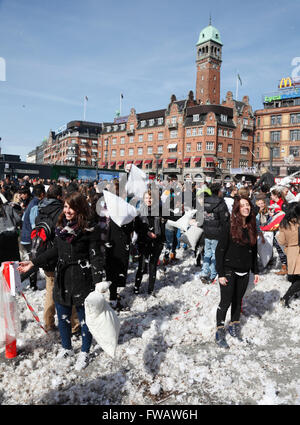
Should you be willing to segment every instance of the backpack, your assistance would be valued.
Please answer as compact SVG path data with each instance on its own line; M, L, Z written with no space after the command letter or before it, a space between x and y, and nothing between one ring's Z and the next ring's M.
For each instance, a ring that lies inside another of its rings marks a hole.
M54 239L53 234L54 233L52 220L49 218L43 217L41 221L39 221L37 216L36 223L36 227L32 230L31 235L31 254L33 259L34 259L45 252L53 247L53 243ZM54 263L47 263L44 268L51 270L55 268L56 262Z

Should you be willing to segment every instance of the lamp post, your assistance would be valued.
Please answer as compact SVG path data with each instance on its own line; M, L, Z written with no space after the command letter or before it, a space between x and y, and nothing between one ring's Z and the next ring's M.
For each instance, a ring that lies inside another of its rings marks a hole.
M279 142L269 141L271 142L265 142L266 146L269 148L270 152L270 166L269 166L271 174L273 171L273 159L274 149L279 146Z
M158 153L154 153L154 156L156 160L156 181L158 178L158 162L162 154L157 152Z

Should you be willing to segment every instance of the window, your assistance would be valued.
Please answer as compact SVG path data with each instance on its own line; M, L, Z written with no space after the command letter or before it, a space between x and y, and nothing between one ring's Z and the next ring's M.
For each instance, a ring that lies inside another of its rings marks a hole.
M212 142L206 142L206 150L210 150L210 151L214 150L214 143Z
M87 140L85 139L81 139L81 143L84 144L88 143L87 142Z
M110 132L111 130L111 126L107 126L107 132Z
M271 142L276 142L280 141L281 133L280 131L272 131L270 132L271 134L270 133L271 138Z
M112 140L112 144L115 145L117 144L117 138L113 138Z
M239 162L239 166L242 167L248 167L248 161L246 160L241 159Z
M163 152L163 146L158 146L157 151L157 152L162 154Z
M193 117L193 122L198 122L199 120L199 114L194 114Z
M191 143L187 143L186 146L186 152L191 152Z
M121 124L120 128L121 130L125 130L125 124Z
M299 157L300 146L291 146L289 149L289 154L295 156L295 157Z
M158 125L162 125L163 123L163 118L158 118Z
M112 157L115 157L116 155L116 150L114 149L111 151Z
M221 121L226 122L227 122L227 115L221 114Z
M125 144L125 137L121 137L120 142L121 144Z
M149 121L149 125L152 126L154 125L154 119L150 119Z
M92 144L93 146L97 146L98 144L98 142L94 140L93 139Z
M143 155L143 148L138 148L138 155Z
M128 150L128 154L129 156L133 156L134 154L134 149L133 148L129 148Z
M226 162L227 169L230 169L232 166L232 159L227 159L227 164Z
M146 123L145 119L144 121L143 119L141 122L141 127L145 127Z
M229 130L229 135L228 135L231 139L233 136L233 131L231 130Z
M218 136L222 136L222 130L220 127L218 130Z
M247 155L248 153L248 147L241 146L240 149L240 154Z
M125 154L125 149L120 149L120 156L124 156Z
M300 113L296 114L291 114L290 117L290 123L292 124L296 124L300 123Z
M178 131L176 130L171 130L170 133L170 138L177 138L178 136Z
M134 136L130 136L129 139L129 143L134 143Z
M198 142L196 146L197 151L202 151L202 142Z
M271 125L281 125L281 115L274 115L272 116L271 117Z
M222 152L223 145L221 144L223 143L219 143L218 146L218 152Z
M233 145L229 144L227 150L228 153L232 153L232 146Z
M242 132L241 136L242 140L248 140L248 133L244 132Z
M207 135L214 135L215 133L215 127L207 127Z
M204 128L200 127L198 129L198 135L201 136L203 135L203 129Z
M257 121L256 119L257 123L257 127L260 127L261 119L260 117L257 117Z
M139 142L143 142L143 134L139 134L138 136L138 140Z
M149 133L148 136L148 141L152 141L153 139L153 133Z
M191 129L189 128L187 129L186 130L186 136L189 137L191 136Z
M113 128L114 131L118 131L118 125L114 125Z
M132 124L134 123L130 124L130 130L133 131L134 129L134 124Z
M260 133L257 133L256 140L258 142L260 142Z
M196 136L197 134L197 128L193 128L192 131L192 136Z
M152 146L148 146L147 150L147 154L152 154L153 152L153 147Z
M159 132L158 135L158 140L163 140L163 132Z
M275 158L279 158L280 156L280 149L279 147L275 147L274 149L273 147L273 157Z
M248 125L248 119L247 118L243 118L243 125Z
M174 124L178 123L177 122L177 117L175 116L174 115L171 119L171 123Z
M290 130L290 140L292 141L296 141L300 140L300 130Z
M226 129L224 129L224 137L228 137L228 130Z
M104 146L108 146L108 139L105 139L104 142Z
M108 156L108 152L106 151L104 151L104 157L107 158Z

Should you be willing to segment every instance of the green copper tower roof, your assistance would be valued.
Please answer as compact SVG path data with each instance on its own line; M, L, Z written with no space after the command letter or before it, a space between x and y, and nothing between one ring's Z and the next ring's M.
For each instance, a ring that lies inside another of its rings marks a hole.
M220 33L214 26L210 25L209 25L203 29L200 33L198 43L197 41L197 45L202 44L210 40L215 42L221 45L223 45L221 41Z

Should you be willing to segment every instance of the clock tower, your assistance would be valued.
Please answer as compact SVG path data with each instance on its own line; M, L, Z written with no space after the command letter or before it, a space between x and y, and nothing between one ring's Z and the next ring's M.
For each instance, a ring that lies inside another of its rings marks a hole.
M196 81L196 102L204 104L220 104L220 73L222 58L222 44L219 31L210 24L200 32L199 40L196 45L197 52L196 57L197 74Z

